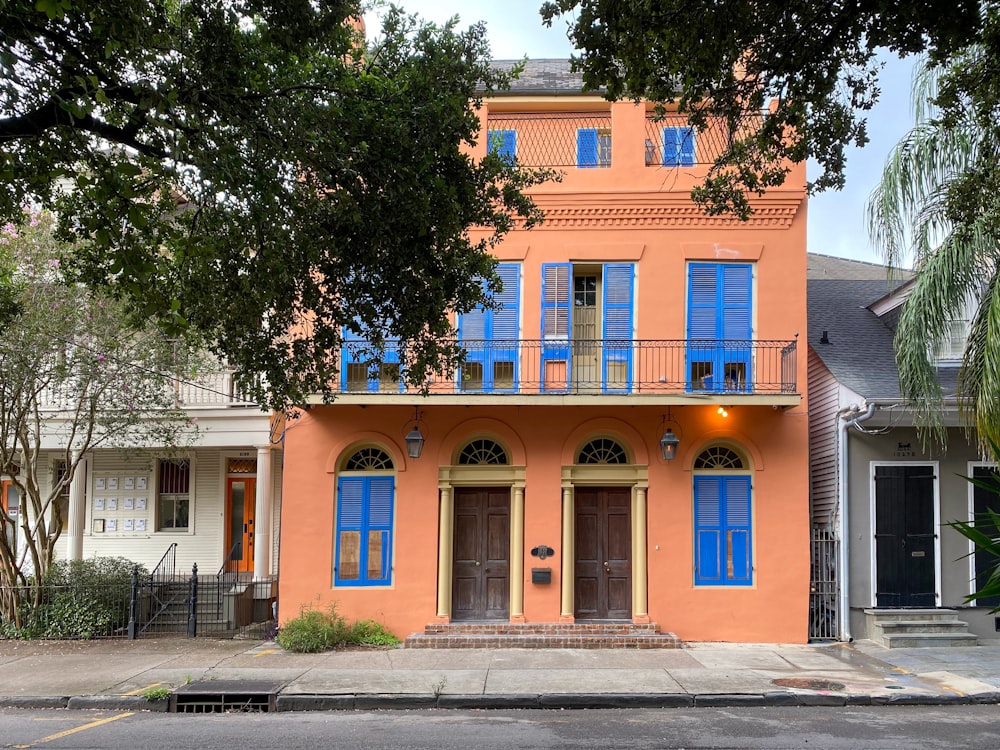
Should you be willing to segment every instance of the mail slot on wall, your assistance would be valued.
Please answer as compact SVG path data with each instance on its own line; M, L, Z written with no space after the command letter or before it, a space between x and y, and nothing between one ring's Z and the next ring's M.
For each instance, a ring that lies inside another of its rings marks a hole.
M547 568L532 568L531 573L531 582L534 584L551 584L551 568L545 567Z

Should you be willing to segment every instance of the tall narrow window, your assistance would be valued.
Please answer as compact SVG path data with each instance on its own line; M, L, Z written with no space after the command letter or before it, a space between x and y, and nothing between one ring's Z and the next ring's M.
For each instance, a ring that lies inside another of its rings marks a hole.
M689 389L696 390L745 392L752 389L752 266L748 264L724 263L690 263L688 270L688 315L687 324Z
M488 147L490 152L498 155L510 163L514 163L517 153L517 131L512 129L497 129L488 131Z
M157 505L158 531L188 531L190 520L190 462L186 460L160 460L158 470Z
M392 536L394 520L394 476L374 472L392 468L391 458L380 449L375 456L370 449L363 449L365 455L354 454L347 459L344 472L337 480L336 540L334 582L337 586L372 586L387 585L391 582L392 564ZM346 473L346 467L357 467L360 471Z
M733 451L725 448L724 461L720 466L720 453L709 449L696 460L695 469L717 471L724 466L728 474L712 473L695 474L694 481L695 586L749 586L753 581L751 482L750 476L729 474L731 470L745 468L742 459Z
M458 323L459 337L466 352L466 362L459 374L461 391L512 391L518 388L519 364L518 360L520 327L519 311L521 265L514 263L504 263L497 266L497 272L502 284L502 289L496 293L493 300L498 307L481 307L460 316Z
M581 168L611 167L611 131L607 128L579 128L577 132L577 166Z

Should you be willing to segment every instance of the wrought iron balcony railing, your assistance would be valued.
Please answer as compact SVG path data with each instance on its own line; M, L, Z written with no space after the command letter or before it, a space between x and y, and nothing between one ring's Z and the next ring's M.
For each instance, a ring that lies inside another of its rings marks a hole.
M489 394L548 395L552 394L733 395L796 394L796 341L724 340L599 340L548 339L544 340L462 340L467 362L451 377L439 377L429 384L429 395L454 394L482 395ZM366 342L352 342L345 345L340 387L343 393L408 393L417 391L405 384L404 354L390 344L380 365L366 359Z

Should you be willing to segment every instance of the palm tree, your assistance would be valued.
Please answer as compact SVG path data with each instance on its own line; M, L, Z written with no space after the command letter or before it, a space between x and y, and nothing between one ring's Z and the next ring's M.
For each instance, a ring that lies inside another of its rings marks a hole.
M914 79L915 126L889 154L881 181L868 200L867 215L870 235L890 266L899 268L911 260L916 275L898 324L895 343L902 395L912 404L925 439L932 436L944 443L946 434L942 414L944 395L932 360L934 351L946 339L951 322L972 316L955 393L965 425L975 428L984 447L1000 441L1000 180L998 154L997 94L1000 90L995 45L973 45L941 63L920 60ZM1000 30L1000 17L995 9L986 13L994 34Z

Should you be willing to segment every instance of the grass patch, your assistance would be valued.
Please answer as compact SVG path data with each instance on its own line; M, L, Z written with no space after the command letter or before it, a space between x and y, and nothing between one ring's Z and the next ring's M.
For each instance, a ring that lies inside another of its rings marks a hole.
M276 638L277 643L285 650L300 653L316 653L350 645L364 645L393 646L399 643L399 639L381 624L372 620L365 620L349 623L336 612L335 605L331 605L325 610L320 610L310 607L303 607L298 617L289 621L282 626Z

